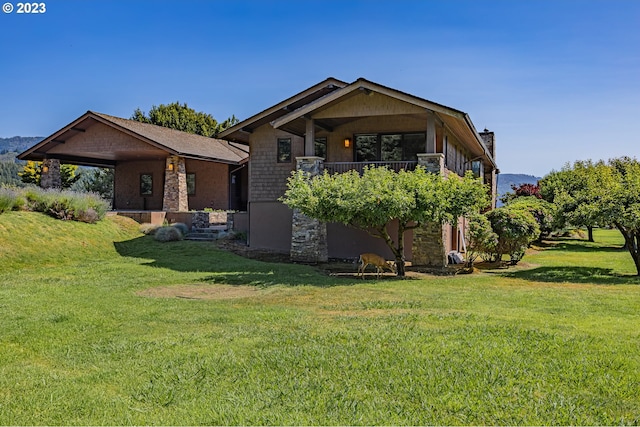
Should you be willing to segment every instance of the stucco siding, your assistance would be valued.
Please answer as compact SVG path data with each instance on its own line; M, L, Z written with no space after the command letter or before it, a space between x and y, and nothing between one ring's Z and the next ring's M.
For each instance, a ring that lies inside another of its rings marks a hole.
M291 239L292 210L281 203L277 202L249 202L249 243L252 248L264 248L283 253L290 253Z
M116 165L115 172L115 180L114 184L115 202L114 209L131 210L162 210L164 185L164 178L165 160L158 161L140 161L120 162ZM153 181L151 195L144 196L140 194L140 174L151 174Z
M195 174L195 194L188 196L189 210L201 210L205 208L220 209L225 210L229 208L229 166L226 164L202 161L198 160L186 159L186 174Z
M393 260L395 257L382 238L377 238L364 231L336 223L327 224L327 238L329 258L354 259L363 253L376 253L388 260ZM410 262L412 258L412 239L413 235L412 231L405 232L404 247L405 259ZM395 241L397 234L397 221L388 226L388 231Z

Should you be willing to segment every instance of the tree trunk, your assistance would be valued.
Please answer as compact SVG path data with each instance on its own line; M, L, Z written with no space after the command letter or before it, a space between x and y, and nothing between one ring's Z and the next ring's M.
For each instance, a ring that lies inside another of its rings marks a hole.
M593 226L587 226L588 234L588 241L590 242L594 242L593 231Z
M640 276L640 230L632 229L627 229L620 224L617 223L615 224L619 231L623 234L625 241L625 245L631 256L634 262L637 272L637 276Z
M405 228L399 223L398 229L398 233L396 250L394 252L396 258L396 262L397 276L401 277L405 277L405 270L404 247L404 236Z
M405 276L404 244L404 233L406 229L406 226L402 224L399 224L398 233L398 239L396 244L389 235L386 230L386 225L380 228L376 229L377 235L383 239L387 245L391 250L395 257L396 267L396 272L397 276Z

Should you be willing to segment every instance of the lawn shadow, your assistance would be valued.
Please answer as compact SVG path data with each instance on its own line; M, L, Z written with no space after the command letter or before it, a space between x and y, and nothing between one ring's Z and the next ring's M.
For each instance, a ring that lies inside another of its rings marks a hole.
M593 252L608 253L626 252L626 248L623 246L604 246L589 242L585 240L571 239L560 239L545 247L560 250L564 250L574 252L595 253Z
M594 284L603 285L640 284L640 276L622 275L614 273L612 269L595 267L565 267L561 266L553 267L543 267L501 273L501 277L515 278L533 281L543 282L562 283Z
M115 249L122 256L148 260L143 264L150 267L165 268L181 272L196 272L204 275L199 282L243 286L269 287L276 285L298 286L303 285L323 287L346 286L362 283L362 279L342 277L338 280L321 265L316 266L287 262L288 256L274 254L263 259L252 259L218 248L215 243L209 242L182 241L162 243L155 240L150 236L143 236L122 242L114 242ZM380 280L394 280L397 278L385 278Z

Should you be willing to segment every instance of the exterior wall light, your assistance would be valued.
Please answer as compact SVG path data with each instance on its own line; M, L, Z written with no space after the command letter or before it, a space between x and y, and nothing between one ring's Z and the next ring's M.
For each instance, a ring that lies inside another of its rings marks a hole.
M168 169L169 171L173 171L174 170L174 166L173 162L172 162L168 164Z
M351 145L351 139L349 138L345 138L344 141L344 146L345 148L349 148Z
M42 173L48 173L49 169L50 168L46 165L43 165L42 168Z

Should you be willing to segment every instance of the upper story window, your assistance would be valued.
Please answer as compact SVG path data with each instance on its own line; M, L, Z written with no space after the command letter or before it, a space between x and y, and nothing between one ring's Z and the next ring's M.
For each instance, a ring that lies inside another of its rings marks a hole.
M291 162L292 156L291 142L291 138L278 138L277 143L277 163L287 163Z
M378 161L413 161L417 160L416 154L426 152L426 133L400 133L398 134L361 134L355 135L355 161L359 162Z

